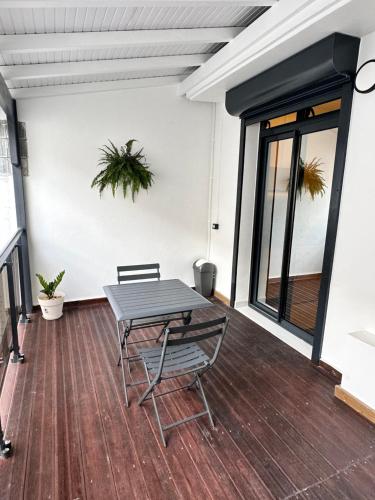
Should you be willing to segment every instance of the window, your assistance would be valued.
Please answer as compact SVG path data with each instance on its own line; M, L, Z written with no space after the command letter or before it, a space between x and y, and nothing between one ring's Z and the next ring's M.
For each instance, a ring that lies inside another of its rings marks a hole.
M341 106L341 99L337 99L329 101L314 106L305 108L298 111L275 117L270 119L263 122L263 128L271 129L277 127L295 122L298 120L312 118L325 114L334 112L340 110Z
M312 107L311 109L310 116L318 116L327 113L333 112L335 111L339 111L341 107L341 99L337 99L335 100L329 101Z
M17 230L16 211L13 178L13 167L10 158L7 121L5 113L0 108L0 252L3 250Z
M266 122L266 128L272 128L289 123L294 122L297 120L297 112L296 112L284 115L271 119Z

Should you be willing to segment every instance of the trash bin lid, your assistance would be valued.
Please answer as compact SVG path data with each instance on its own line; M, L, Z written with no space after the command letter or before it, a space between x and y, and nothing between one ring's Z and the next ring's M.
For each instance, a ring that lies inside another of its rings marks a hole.
M193 263L193 269L199 269L200 272L214 272L214 268L215 268L214 264L205 259L201 258L202 259L199 259Z
M193 266L198 267L202 266L203 264L208 263L208 260L202 258L197 260L196 260L193 265Z

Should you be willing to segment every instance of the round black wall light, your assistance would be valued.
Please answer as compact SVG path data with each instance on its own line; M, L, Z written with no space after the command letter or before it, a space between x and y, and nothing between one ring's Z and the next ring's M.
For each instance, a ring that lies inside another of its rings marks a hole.
M371 86L367 88L361 88L358 84L358 78L360 74L361 71L367 66L372 63L375 63L375 59L370 59L362 64L359 68L356 73L354 84L354 87L356 91L362 94L367 94L375 90L375 83Z

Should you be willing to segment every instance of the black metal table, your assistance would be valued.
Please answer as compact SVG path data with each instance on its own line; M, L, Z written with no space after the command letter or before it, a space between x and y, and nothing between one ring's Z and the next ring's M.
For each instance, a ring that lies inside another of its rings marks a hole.
M123 321L136 320L143 320L152 317L186 312L213 306L213 304L180 280L176 279L165 280L142 282L127 284L103 286L105 294L108 299L116 320L122 372L126 407L128 403L127 387L132 384L127 384L122 349L120 325Z

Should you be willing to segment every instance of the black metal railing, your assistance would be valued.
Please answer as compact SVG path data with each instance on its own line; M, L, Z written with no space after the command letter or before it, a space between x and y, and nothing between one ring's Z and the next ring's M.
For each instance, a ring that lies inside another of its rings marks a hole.
M14 363L22 363L24 360L24 356L20 351L20 347L18 333L18 326L19 322L27 322L28 320L26 312L25 289L22 253L22 242L23 230L18 230L10 242L0 255L0 395L1 393L7 367L10 360ZM11 446L10 442L5 440L0 420L0 455L5 456L9 455L11 451Z

